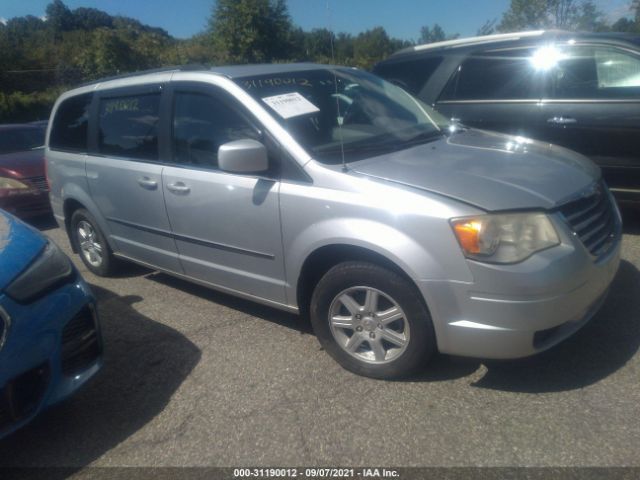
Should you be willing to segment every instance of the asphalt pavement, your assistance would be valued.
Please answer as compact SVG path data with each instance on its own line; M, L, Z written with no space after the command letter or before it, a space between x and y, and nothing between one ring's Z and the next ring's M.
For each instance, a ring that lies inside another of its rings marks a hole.
M90 273L70 250L66 234L49 222L39 226L71 256L98 297L105 345L105 368L94 381L73 398L43 414L31 424L0 443L0 466L285 466L289 465L484 466L587 466L640 465L640 214L627 214L621 266L606 303L594 319L571 339L536 357L515 361L486 361L438 355L423 373L409 380L386 382L359 377L340 368L320 347L308 324L295 316L199 287L166 275L131 266L117 278L100 278Z

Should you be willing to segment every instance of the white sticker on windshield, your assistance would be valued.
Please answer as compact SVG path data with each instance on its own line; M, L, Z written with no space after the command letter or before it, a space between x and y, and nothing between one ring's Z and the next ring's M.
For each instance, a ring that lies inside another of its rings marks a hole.
M310 113L318 112L320 109L297 92L290 93L261 98L263 101L278 113L281 117L285 119Z

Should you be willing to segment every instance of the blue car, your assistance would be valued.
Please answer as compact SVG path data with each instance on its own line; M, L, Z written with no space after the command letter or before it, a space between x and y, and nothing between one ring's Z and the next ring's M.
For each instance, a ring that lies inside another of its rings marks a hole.
M102 365L102 343L94 298L89 288L68 258L57 246L38 231L0 209L0 439L22 426L44 409L68 397L98 372Z

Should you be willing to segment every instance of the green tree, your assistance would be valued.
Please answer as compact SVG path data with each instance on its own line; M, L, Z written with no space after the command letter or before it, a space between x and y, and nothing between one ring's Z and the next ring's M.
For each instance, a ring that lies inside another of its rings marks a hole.
M637 23L633 20L626 17L622 17L611 25L611 30L617 32L621 32L634 33L638 31L638 27Z
M544 28L549 26L549 0L511 0L509 9L504 13L501 21L497 28L499 31L506 32L530 29L537 29Z
M48 26L57 34L74 29L74 16L67 6L60 0L54 0L49 4L47 6L45 11Z
M107 13L97 9L80 7L72 11L74 27L76 28L89 31L99 28L113 28L113 18Z
M426 26L421 27L420 34L418 42L422 44L443 41L447 39L447 36L442 28L439 24L435 23L432 27Z
M640 0L633 0L629 6L629 10L631 14L631 18L628 16L624 16L619 19L611 25L611 30L621 32L640 33Z
M544 29L553 28L573 30L588 30L592 31L607 30L609 27L605 21L604 15L597 7L593 0L511 0L509 9L504 13L501 21L497 28L500 31L507 32L531 29Z
M495 32L496 28L497 19L493 18L495 19L488 20L477 30L476 35L479 36L491 35Z
M233 63L244 63L269 62L286 58L289 52L288 40L292 28L285 0L218 0L215 5L213 13L209 23L213 44L219 51L223 61Z
M376 62L380 61L389 55L394 52L394 45L383 27L376 27L359 34L355 37L353 44L353 60L356 65L363 68L370 69Z
M131 46L121 39L116 32L105 28L102 28L94 31L88 48L84 49L77 60L77 63L84 78L89 80L121 73L124 72L137 69L133 60L133 52Z
M610 29L610 26L607 24L605 16L603 12L599 10L593 0L585 0L580 4L576 13L572 27L574 30L583 31L605 31Z
M330 63L334 61L335 55L335 45L336 41L333 33L327 29L314 29L311 31L304 34L304 59L311 60L322 63ZM333 53L332 50L332 43L333 45Z
M352 35L347 33L341 32L335 37L334 50L336 61L336 63L345 64L349 64L353 63L354 53L354 39Z

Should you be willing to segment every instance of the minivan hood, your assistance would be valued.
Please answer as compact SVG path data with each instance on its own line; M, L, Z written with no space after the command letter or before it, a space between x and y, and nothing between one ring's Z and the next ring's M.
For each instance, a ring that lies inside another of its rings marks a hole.
M470 129L458 132L434 141L404 150L349 164L352 170L361 174L402 184L436 193L465 202L489 211L530 208L550 209L564 202L600 178L600 169L584 156L564 148L528 139L479 130Z

